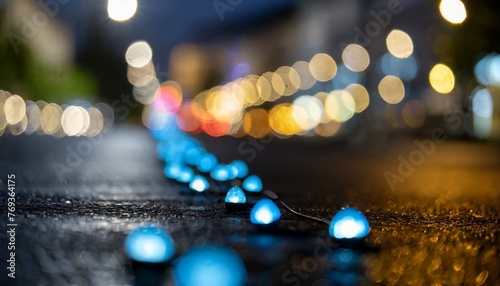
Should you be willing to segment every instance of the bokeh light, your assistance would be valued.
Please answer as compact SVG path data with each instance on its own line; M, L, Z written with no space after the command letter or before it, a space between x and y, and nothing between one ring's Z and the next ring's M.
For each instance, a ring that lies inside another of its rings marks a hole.
M173 241L167 231L160 227L152 226L144 226L136 229L129 233L125 241L125 251L130 258L138 262L153 263L161 263L169 260L175 255L175 246Z
M489 54L483 58L475 65L474 72L477 80L481 83L485 85L496 85L500 84L500 55L496 54Z
M232 250L226 247L215 247L205 246L202 248L197 248L189 250L174 263L173 275L177 286L191 286L195 285L200 286L241 286L246 285L247 279L247 272L244 264L239 255Z
M311 74L315 79L319 81L324 82L331 80L335 76L337 72L337 65L335 61L332 57L327 54L323 53L318 53L313 56L309 63L309 69Z
M189 184L190 189L191 189L198 192L202 192L208 189L209 187L209 183L205 176L201 175L195 175L191 182Z
M153 103L157 98L160 94L160 83L158 79L153 76L147 75L137 80L137 81L133 88L133 95L136 100L141 103L145 105Z
M402 116L404 121L409 127L416 128L422 127L426 120L426 111L425 104L420 100L414 99L416 100L411 100L405 103L402 110Z
M246 112L243 121L243 128L246 133L251 136L255 138L260 138L264 137L268 135L271 129L270 128L268 114L264 109L253 109Z
M315 132L319 135L323 137L332 137L338 134L341 129L342 126L340 122L334 121L333 120L325 123L321 123L315 128Z
M354 114L356 107L355 101L352 96L348 91L344 90L335 90L329 93L325 101L324 107L326 116L331 120L339 122L344 122L350 119Z
M328 97L329 93L321 91L321 92L316 93L314 96L316 98L320 101L324 109L326 98ZM323 111L321 113L322 117L320 121L320 123L325 123L330 121L331 120L326 114L323 109Z
M113 108L109 105L104 103L98 103L93 106L100 111L103 117L103 123L102 132L104 132L108 131L112 129L115 117Z
M172 81L166 81L161 84L160 87L158 96L153 103L155 108L163 112L167 112L176 113L179 109L182 103L183 96L181 87L176 82Z
M51 104L46 105L41 112L40 117L40 124L43 131L47 134L54 134L60 130L61 126L61 117L63 112L61 107L58 105L53 103L49 103Z
M410 81L414 79L417 75L418 67L417 60L412 56L402 59L403 58L398 58L394 56L390 53L385 53L380 59L380 67L384 75L393 75L398 77L404 81Z
M233 123L237 122L242 119L243 114L242 113L244 106L244 99L231 91L228 87L224 86L220 86L211 89L208 94L206 98L206 103L207 111L217 120L222 122Z
M24 100L18 95L12 95L5 100L4 107L5 117L7 121L8 124L15 124L19 122L25 117L26 111L26 104Z
M27 125L25 132L25 134L32 134L36 131L37 131L40 126L40 114L41 112L39 108L34 102L30 101L26 101L27 109L26 107Z
M12 135L16 135L16 136L21 134L24 133L27 127L28 121L26 114L20 121L14 124L9 125L9 129Z
M120 22L128 20L134 16L137 10L137 0L108 0L107 11L109 16L112 20Z
M413 43L411 38L408 34L403 31L395 29L391 31L388 35L386 39L386 43L388 51L393 55L398 58L406 58L412 55L413 51Z
M156 77L156 74L154 66L152 61L150 61L144 66L139 68L129 65L127 68L127 78L130 83L135 86L139 84L139 80L145 76Z
M286 96L294 94L300 87L300 77L298 73L294 68L287 66L282 66L275 71L272 79L274 88L276 80L278 85L283 84L283 90L282 95ZM281 81L277 79L281 77Z
M447 66L443 64L439 63L434 66L431 70L429 74L429 81L433 89L440 93L445 94L450 93L454 89L455 83L455 78L452 70Z
M362 72L355 72L347 68L344 64L340 64L338 67L337 73L336 75L333 79L333 87L336 89L343 89L350 84L356 83L361 84L364 79L364 73Z
M396 104L400 102L404 98L405 92L405 88L403 83L398 77L394 76L385 76L380 82L378 86L378 91L383 100L390 104Z
M192 102L189 102L182 105L177 114L177 124L179 128L187 132L196 133L200 131L201 130L200 123L196 117L194 116L193 111L191 106Z
M315 128L319 124L321 120L324 116L324 110L322 102L316 97L305 95L296 98L293 103L293 107L292 114L295 121L299 125L302 130L310 130Z
M269 122L270 126L275 133L286 136L290 136L295 134L301 131L300 126L296 122L293 117L293 106L289 103L282 103L284 104L279 104L275 106L270 110L269 115Z
M259 76L253 75L247 77L242 79L238 79L235 83L242 89L244 93L244 97L245 105L249 105L248 106L260 103L260 99L259 95L257 91L256 84Z
M462 1L458 0L442 0L439 6L439 9L441 14L444 19L453 24L459 24L463 22L467 17L467 13L466 8Z
M85 134L85 136L93 137L97 135L102 131L104 124L104 118L100 110L94 107L90 107L87 111L89 115L90 121L90 123L87 130Z
M152 50L150 46L147 42L143 41L136 41L129 46L125 54L125 58L128 64L132 67L136 68L140 68L144 67L151 62L152 58ZM122 3L122 0L117 2Z
M271 95L273 91L273 88L270 81L265 78L267 77L261 76L257 79L256 85L256 89L260 98L264 101L270 101Z
M7 125L7 121L5 117L5 113L4 104L6 100L6 92L5 92L2 90L0 90L0 136L3 135L4 132Z
M238 63L233 67L231 75L232 80L236 80L242 78L251 74L252 70L250 65L246 62L241 62L239 63Z
M210 175L213 179L221 182L226 181L229 179L229 172L227 166L222 164L218 164L210 171Z
M492 132L493 122L492 120L494 105L493 99L491 93L485 88L478 88L473 91L472 97L473 123L473 128L474 134L477 138L482 139L486 139L490 136Z
M370 100L368 92L364 86L359 84L349 84L345 89L346 91L350 93L355 103L355 105L354 112L359 113L363 111L369 106Z
M342 60L346 67L355 72L359 72L364 71L368 67L370 62L370 58L368 52L362 46L355 44L350 44L343 50L342 55Z
M276 76L274 72L266 72L260 77L259 82L261 78L266 80L262 83L268 82L270 85L270 89L265 100L271 102L275 101L281 97L284 93L285 89L285 84L281 76Z
M302 90L307 90L309 89L316 83L316 79L313 77L309 68L309 63L304 61L299 61L295 63L292 67L297 73L299 76L300 80L300 84L299 89Z
M87 131L90 124L90 117L88 113L84 108L77 106L68 106L64 111L61 118L61 125L64 132L69 136L79 136L83 134Z

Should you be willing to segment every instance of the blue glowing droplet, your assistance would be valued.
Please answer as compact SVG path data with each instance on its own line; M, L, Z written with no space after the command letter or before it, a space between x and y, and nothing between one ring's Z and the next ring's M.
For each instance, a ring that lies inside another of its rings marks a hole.
M226 167L228 171L228 180L233 180L237 178L238 172L237 168L234 166L230 164L228 165L226 165Z
M140 262L155 263L161 263L169 260L175 255L175 245L169 234L163 228L152 226L147 226L143 227L140 227L132 231L127 237L125 241L125 253L132 259Z
M365 216L358 210L354 208L346 208L339 211L332 219L329 229L329 234L333 237L339 239L362 238L366 236L370 231L370 227L368 222Z
M165 176L171 179L177 179L181 174L184 167L184 165L180 163L174 162L167 164L164 169L164 172Z
M217 165L218 161L215 155L214 155L210 153L205 153L203 154L202 154L199 161L198 162L197 167L199 171L204 172L209 172Z
M210 171L210 176L214 179L218 181L226 181L229 179L229 175L228 170L226 165L218 164Z
M236 186L233 186L228 192L226 196L225 201L227 203L246 203L246 197L243 191L240 187Z
M250 213L250 219L252 223L257 224L269 224L276 221L280 219L281 213L279 209L275 203L271 200L267 198L263 198L258 201L253 207Z
M214 248L216 247L204 247L190 250L183 255L180 259L175 262L173 274L175 280L179 286L190 286L194 285L201 286L241 286L246 284L247 280L247 272L244 263L237 253L226 247Z
M250 175L243 181L242 185L243 189L244 189L249 192L259 192L261 191L263 186L262 183L261 179L256 175Z
M188 183L192 181L195 175L193 170L190 167L186 166L182 166L180 172L179 176L175 179L178 181L182 183Z
M205 177L201 175L196 175L190 183L189 186L192 190L199 192L202 192L208 189L209 185L209 183Z
M236 160L229 164L231 166L235 168L236 170L236 178L243 178L247 176L249 171L248 168L247 164L243 161L239 160Z

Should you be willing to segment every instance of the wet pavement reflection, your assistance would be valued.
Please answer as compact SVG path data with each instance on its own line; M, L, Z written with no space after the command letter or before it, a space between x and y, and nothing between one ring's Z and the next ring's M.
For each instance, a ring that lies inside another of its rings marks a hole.
M53 160L65 161L64 148L79 141L39 137L37 144L15 139L0 142L2 151L17 145L19 151L13 153L1 152L3 173L13 172L18 175L18 211L17 246L18 276L13 284L2 270L1 285L171 285L175 282L172 273L175 263L189 250L197 246L210 245L227 246L237 253L245 264L250 285L500 285L500 194L499 190L500 150L494 145L451 141L439 146L433 154L392 190L383 174L388 170L397 174L398 156L411 153L413 142L402 140L376 152L318 145L272 142L249 164L251 171L260 174L265 188L272 189L296 211L329 219L342 207L353 206L363 211L371 225L371 233L360 243L345 244L329 237L327 225L303 219L283 210L281 220L273 229L261 230L250 223L249 210L227 211L224 205L224 196L214 193L203 196L189 192L164 178L161 163L154 156L154 144L145 131L137 128L123 127L108 135L102 143L61 181L57 180L50 165ZM134 263L127 258L123 248L126 235L144 223L154 223L168 230L177 248L173 262L154 266ZM237 150L239 141L231 139L217 145L211 138L205 145L224 160L242 159ZM135 138L126 144L118 144L124 138ZM0 238L5 246L6 236L2 231ZM1 260L6 260L5 252L0 252Z

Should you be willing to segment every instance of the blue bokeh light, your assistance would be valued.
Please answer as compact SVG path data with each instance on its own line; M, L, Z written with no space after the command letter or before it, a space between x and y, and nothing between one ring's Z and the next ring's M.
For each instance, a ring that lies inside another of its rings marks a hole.
M250 175L243 181L242 185L243 189L249 192L258 192L262 191L263 185L261 179L256 175Z
M182 156L183 150L177 144L177 146L170 141L162 141L158 142L156 150L157 150L157 154L159 158L165 161L180 161L182 160Z
M340 64L338 67L337 73L335 77L333 79L333 85L335 89L342 89L346 87L350 84L356 83L358 84L362 83L362 82L364 78L364 73L360 72L356 72L352 71L345 66L344 64Z
M140 227L132 231L127 237L125 241L125 252L130 258L136 261L150 263L160 263L169 261L175 255L175 246L173 241L169 234L163 228L154 226L143 226L145 227Z
M242 203L240 204L246 203L246 197L243 191L240 187L236 186L235 186L231 188L226 195L225 202L228 203Z
M186 164L194 166L194 165L198 165L201 159L204 152L202 148L198 146L188 145L187 148L184 153L184 160Z
M250 219L252 223L257 224L269 224L274 222L280 219L281 215L280 209L278 207L272 200L267 198L263 198L258 201L253 207L250 213Z
M209 183L205 177L201 175L195 175L191 182L189 184L190 189L191 189L198 192L202 192L208 189L209 187Z
M178 286L236 286L245 285L247 278L247 272L244 264L239 255L229 248L225 247L204 247L190 250L185 253L180 259L175 262L173 273L174 278Z
M247 165L244 161L240 160L238 160L231 162L229 165L235 168L236 170L236 178L243 178L247 176L249 172L248 166Z
M211 153L205 153L203 154L202 154L197 164L197 167L199 171L204 172L209 172L217 165L218 161L215 155Z
M232 80L234 80L245 77L251 74L252 71L250 66L248 63L244 62L240 62L235 65L232 71L232 75L231 76Z
M189 166L181 165L180 172L179 176L175 179L178 179L176 180L182 183L190 183L193 179L195 175L194 172Z
M164 173L166 177L171 179L175 179L177 180L181 174L184 167L186 167L182 164L177 162L171 162L166 165L164 169Z
M218 181L227 181L229 178L229 174L227 166L222 164L217 164L210 172L210 176L214 179Z
M379 64L380 69L384 75L393 75L398 77L404 81L411 81L416 77L418 69L418 65L416 59L412 56L402 59L403 58L398 58L389 53L385 53L381 58Z
M330 223L329 232L330 236L339 239L364 238L370 231L370 227L368 222L365 216L358 210L354 208L346 208L339 211L332 219Z
M496 54L489 54L483 58L475 65L474 72L477 80L481 83L485 85L494 85L500 83L500 55Z

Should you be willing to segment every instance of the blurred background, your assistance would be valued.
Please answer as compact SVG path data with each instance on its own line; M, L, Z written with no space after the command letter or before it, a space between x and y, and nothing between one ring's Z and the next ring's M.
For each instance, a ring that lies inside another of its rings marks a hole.
M16 174L17 285L173 285L171 276L149 270L135 272L122 247L127 234L148 222L160 225L169 231L176 246L176 260L195 245L227 245L241 256L248 274L248 285L500 285L500 199L498 174L500 169L500 2L496 0L383 0L84 0L0 0L0 175ZM187 158L188 147L176 141L183 130L203 142L216 164L244 159L252 174L260 175L265 189L276 191L294 210L329 219L343 207L354 206L363 212L372 227L363 247L355 249L333 246L326 262L318 263L314 271L307 267L317 248L328 240L327 226L305 221L284 210L280 223L285 232L262 233L249 222L248 213L226 211L223 193L230 183L201 194L166 177L161 147ZM0 192L1 213L7 209L7 192ZM0 285L16 285L0 272ZM3 247L8 238L6 232L0 232ZM0 251L0 261L6 261L7 251Z
M263 1L225 0L203 1L127 1L18 0L0 2L0 88L4 90L0 95L0 131L6 134L49 134L55 136L94 136L118 123L144 124L151 129L161 129L176 114L175 125L190 133L205 133L211 136L262 137L273 135L280 138L299 137L312 141L330 138L356 145L366 142L384 144L391 133L427 135L438 126L451 135L461 138L498 141L500 137L499 113L500 55L500 26L497 22L498 1L463 1L455 0L431 1L392 0L388 1L303 1L295 0Z

